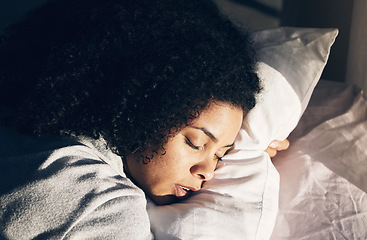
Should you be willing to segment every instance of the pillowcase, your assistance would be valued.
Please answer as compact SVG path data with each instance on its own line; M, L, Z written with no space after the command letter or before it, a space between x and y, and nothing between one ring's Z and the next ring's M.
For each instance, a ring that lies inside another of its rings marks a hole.
M245 118L243 130L249 134L251 139L251 142L241 141L241 149L265 149L273 139L284 140L296 126L306 108L315 87L327 62L331 46L333 44L338 33L337 29L293 28L291 27L281 27L255 32L251 35L259 55L260 62L258 68L258 73L262 83L263 91L258 97L258 103L252 111Z
M271 162L270 158L264 151L271 141L285 139L296 126L307 105L313 90L319 79L329 56L330 48L334 41L338 31L334 29L307 29L282 27L254 32L251 35L259 55L258 72L263 89L258 98L258 102L254 109L244 117L243 125L236 139L234 149L219 163L214 178L206 183L202 189L184 202L163 206L157 206L150 202L147 207L153 233L157 239L269 239L274 226L278 207L279 175Z

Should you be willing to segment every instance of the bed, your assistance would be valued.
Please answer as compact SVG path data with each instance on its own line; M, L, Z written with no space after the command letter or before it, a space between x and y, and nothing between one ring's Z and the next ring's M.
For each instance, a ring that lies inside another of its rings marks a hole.
M367 101L360 89L352 85L323 80L319 80L337 33L336 29L315 29L273 28L251 33L260 53L259 72L263 79L264 95L260 95L258 107L249 116L245 116L245 123L237 139L235 148L219 165L214 179L205 185L204 189L186 201L166 206L157 206L149 200L147 208L151 222L151 227L156 239L267 239L275 240L290 239L367 239ZM291 143L290 148L271 159L263 152L271 140L288 138ZM274 83L273 79L280 80Z
M270 239L367 239L367 108L367 104L362 92L356 87L345 84L338 84L334 82L321 81L315 91L308 107L298 126L289 137L292 145L288 151L281 153L272 160L280 175L279 210L274 230Z
M264 91L259 95L257 106L248 114L244 116L244 123L235 143L235 147L218 166L214 179L204 185L204 189L184 202L174 204L167 206L156 206L150 202L148 208L153 232L157 239L343 239L367 239L367 103L362 91L355 86L320 79L332 46L338 33L337 29L275 27L250 33L259 53L258 71ZM271 160L264 151L271 140L289 138L291 147Z

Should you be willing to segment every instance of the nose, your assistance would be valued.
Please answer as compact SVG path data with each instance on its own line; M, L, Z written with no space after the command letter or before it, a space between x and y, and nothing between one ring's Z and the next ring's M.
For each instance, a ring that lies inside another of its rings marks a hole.
M200 180L207 181L213 178L214 174L214 172L217 163L212 158L210 162L210 160L201 162L194 165L190 168L190 171L193 176L199 178Z

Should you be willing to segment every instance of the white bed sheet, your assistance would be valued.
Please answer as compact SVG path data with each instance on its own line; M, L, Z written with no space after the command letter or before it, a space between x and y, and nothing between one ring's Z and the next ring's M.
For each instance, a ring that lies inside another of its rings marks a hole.
M335 82L321 81L316 88L308 107L299 124L290 136L291 146L287 151L281 152L273 160L275 166L280 174L280 189L279 210L274 230L271 239L323 239L367 239L367 103L360 90L355 87Z

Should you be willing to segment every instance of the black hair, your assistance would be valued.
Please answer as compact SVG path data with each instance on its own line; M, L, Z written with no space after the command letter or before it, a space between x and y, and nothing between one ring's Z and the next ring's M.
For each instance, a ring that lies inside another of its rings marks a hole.
M195 119L212 101L220 101L242 109L245 113L255 106L255 96L260 90L258 77L255 72L256 55L246 34L240 34L230 21L222 17L212 2L205 0L59 0L50 2L28 14L23 20L9 28L2 38L0 46L0 106L11 109L11 115L3 120L4 124L15 126L21 131L38 136L47 134L66 135L84 135L96 138L103 136L113 151L120 155L144 150L153 147L160 147L179 130Z

